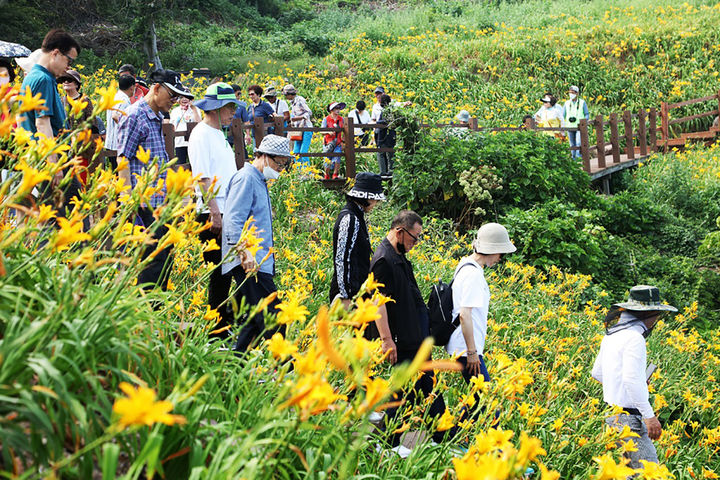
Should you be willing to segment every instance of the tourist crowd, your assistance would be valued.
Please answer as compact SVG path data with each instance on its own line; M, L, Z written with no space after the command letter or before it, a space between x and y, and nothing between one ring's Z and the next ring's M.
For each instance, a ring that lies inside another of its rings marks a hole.
M176 72L157 69L144 82L131 65L123 65L118 72L117 106L108 112L103 126L94 120L93 128L106 134L106 147L117 153L110 160L116 168L121 157L128 165L117 173L134 189L146 162L137 156L140 147L163 166L173 155L190 164L193 176L199 179L196 195L198 221L209 227L200 234L200 241L215 240L222 249L205 253L204 260L215 265L208 283L208 305L221 313L220 323L210 345L230 346L239 355L251 348L263 346L263 341L278 332L285 333L283 326L267 328L262 311L251 318L234 318L228 302L234 280L237 304L253 305L267 298L274 298L267 307L268 314L277 313L275 248L269 188L297 155L303 165L312 135L310 130L293 131L287 136L276 135L272 128L254 148L254 158L237 169L232 142L255 143L249 128L243 138L228 138L225 130L236 118L249 125L257 118L307 129L313 126L312 111L293 85L284 85L280 99L275 88L252 85L246 89L220 81L210 85L201 99L195 100ZM476 377L491 381L483 356L488 338L487 322L491 296L484 272L502 261L503 256L516 250L504 226L491 222L479 227L470 253L458 262L448 291L450 307L442 315L448 329L447 339L440 335L419 287L407 253L422 241L423 219L416 213L405 209L397 213L382 241L372 249L365 215L386 198L382 180L393 171L393 153L386 150L378 153L380 173L360 172L345 196L346 204L337 217L333 231L333 273L328 299L350 309L362 291L361 287L372 274L382 294L394 300L379 306L379 317L363 332L370 338L378 339L388 362L396 366L414 359L426 337L433 335L462 366L461 375L468 384ZM647 286L632 287L628 302L615 304L606 318L606 332L591 375L603 385L604 401L623 410L606 421L620 431L627 425L636 435L636 449L626 448L633 468L639 468L641 459L658 462L652 439L659 439L662 429L649 402L645 341L663 312L676 310L660 302L658 288ZM63 129L91 119L92 106L82 90L82 76L70 68L82 49L72 36L61 30L49 31L21 86L44 99L46 109L27 112L21 126L34 134L57 137ZM368 113L364 101L358 101L347 117L353 120L361 146L371 142L371 133L364 125L375 125L374 138L378 147L393 148L395 141L393 129L381 128L392 101L381 86L375 89L376 103ZM577 87L572 86L563 109L550 93L542 97L543 106L531 120L544 127L572 127L589 113ZM325 177L338 177L343 142L344 102L330 103L321 127L333 129L324 135ZM167 286L172 246L153 256L139 276L138 283L148 288ZM152 211L166 200L166 182L137 210L137 222L148 229L156 220ZM430 395L435 384L432 372L424 372L402 398L410 404ZM179 133L196 124L189 135L176 137L174 152L167 152L161 126L169 121ZM252 249L239 240L250 219L263 235L259 245ZM61 172L39 191L38 201L43 202L65 174ZM446 410L440 393L430 405L429 416L437 418ZM64 194L69 200L83 188L81 177L67 185ZM65 111L81 100L88 104L80 116L68 116ZM396 419L398 408L388 408L381 428ZM439 442L456 434L452 429L432 435ZM392 447L402 454L399 434L391 434ZM167 226L161 225L153 231L158 239L166 233ZM470 115L461 111L459 120L467 124ZM63 86L65 97L59 96L58 82ZM577 145L577 138L570 134L570 145ZM250 102L240 100L246 92ZM57 162L55 154L47 161Z

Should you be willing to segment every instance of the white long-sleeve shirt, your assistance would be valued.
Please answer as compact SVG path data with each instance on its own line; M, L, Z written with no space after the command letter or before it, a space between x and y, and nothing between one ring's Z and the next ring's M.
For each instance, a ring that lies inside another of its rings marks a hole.
M628 408L637 408L641 413L643 418L651 418L655 416L653 409L649 401L649 394L645 377L646 361L646 344L643 335L644 327L637 324L604 337L592 371L592 377L602 383L604 400L607 404Z

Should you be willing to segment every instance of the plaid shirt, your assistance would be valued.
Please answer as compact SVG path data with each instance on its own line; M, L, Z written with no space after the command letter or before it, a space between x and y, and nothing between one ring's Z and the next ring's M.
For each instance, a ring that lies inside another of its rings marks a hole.
M136 176L141 174L146 165L137 159L136 155L139 145L150 152L150 158L159 157L161 167L169 160L162 131L162 116L156 113L150 108L144 98L127 108L127 115L122 118L118 127L118 157L122 156L128 159L131 176L132 188L136 187L137 181ZM159 176L163 181L163 189L150 197L150 205L153 209L164 202L166 194L165 179L167 174L163 171Z

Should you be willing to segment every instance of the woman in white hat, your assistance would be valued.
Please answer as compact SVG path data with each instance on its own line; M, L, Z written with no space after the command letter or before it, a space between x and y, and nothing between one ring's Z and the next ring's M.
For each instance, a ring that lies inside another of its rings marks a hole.
M490 291L484 275L484 268L492 267L500 261L502 255L515 252L516 248L510 240L507 230L499 223L488 223L479 228L473 244L473 254L460 260L456 268L452 285L453 303L453 318L459 318L460 324L452 334L446 348L449 355L458 355L458 361L463 365L462 376L468 384L472 377L482 375L485 381L491 381L483 359L483 354L486 338Z
M542 105L535 115L535 121L538 127L543 128L557 128L562 127L563 117L563 110L557 103L557 99L551 93L547 93L538 101L542 102ZM544 133L550 136L557 136L557 132L545 131Z

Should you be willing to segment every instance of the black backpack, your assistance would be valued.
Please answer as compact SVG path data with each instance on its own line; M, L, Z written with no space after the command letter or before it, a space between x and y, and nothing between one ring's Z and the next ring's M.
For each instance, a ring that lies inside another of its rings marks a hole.
M460 323L459 316L453 319L452 314L453 309L452 288L454 281L454 276L449 285L439 280L438 283L432 286L428 300L427 305L429 312L430 335L434 338L435 344L441 346L447 344L451 336ZM462 265L458 271L468 265L475 265L469 262Z

